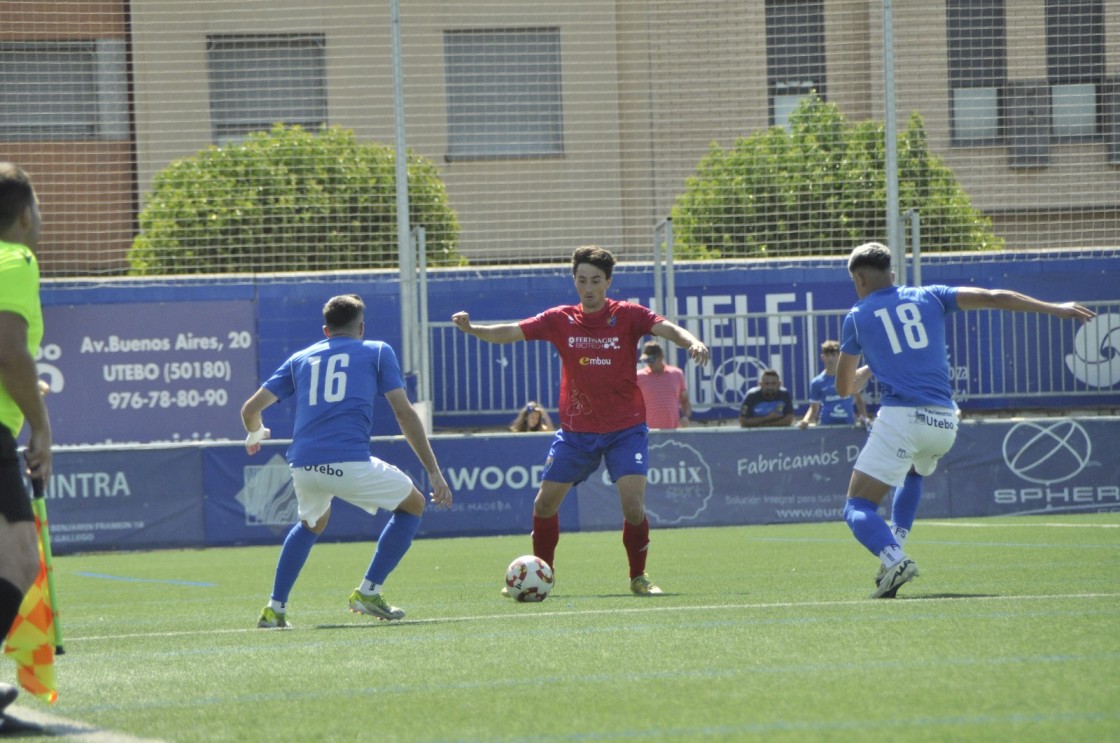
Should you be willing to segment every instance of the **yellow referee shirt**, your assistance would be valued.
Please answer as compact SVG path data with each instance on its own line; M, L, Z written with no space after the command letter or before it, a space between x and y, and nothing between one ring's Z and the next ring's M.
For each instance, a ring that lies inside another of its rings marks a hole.
M38 262L31 250L23 245L0 241L0 312L12 312L24 318L28 326L27 336L29 353L35 357L43 337L43 322L40 298L40 278ZM14 437L18 437L24 422L24 415L5 388L0 383L0 422L9 429Z

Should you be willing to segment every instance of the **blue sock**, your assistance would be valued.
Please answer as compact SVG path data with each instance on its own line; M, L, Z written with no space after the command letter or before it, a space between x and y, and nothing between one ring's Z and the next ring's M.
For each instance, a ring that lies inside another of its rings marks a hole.
M284 542L276 570L273 590L271 598L276 601L286 603L290 592L318 537L316 533L304 526L302 522L298 522L289 532Z
M378 585L384 584L389 575L398 564L410 547L421 522L421 517L402 511L396 511L385 527L378 540L375 553L365 577L373 584Z
M860 498L848 498L844 510L844 518L857 540L877 558L885 547L898 544L886 521L877 512L877 505L869 500Z
M894 493L892 509L892 519L893 523L909 532L913 525L922 495L923 485L923 476L911 471L906 477L903 485L897 488Z

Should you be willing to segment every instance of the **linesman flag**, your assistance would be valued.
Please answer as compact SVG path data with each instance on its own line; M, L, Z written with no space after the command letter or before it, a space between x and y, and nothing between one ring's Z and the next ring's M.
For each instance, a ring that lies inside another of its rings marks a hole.
M39 541L40 566L35 582L24 598L15 621L8 635L5 652L17 664L19 684L30 693L52 704L58 699L54 670L55 638L54 616L48 584L47 567L42 541L43 535L39 513L35 512L35 518Z

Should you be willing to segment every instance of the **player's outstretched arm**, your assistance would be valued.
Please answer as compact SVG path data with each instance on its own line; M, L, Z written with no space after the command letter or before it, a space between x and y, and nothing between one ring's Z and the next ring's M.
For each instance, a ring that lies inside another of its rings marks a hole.
M688 352L690 358L697 364L701 366L706 365L710 357L709 349L689 331L667 320L655 324L651 330L653 335L665 338Z
M427 472L432 488L430 496L433 502L444 507L450 507L452 503L452 493L442 473L422 422L402 387L386 392L385 396L391 407L406 440Z
M1075 319L1084 322L1096 316L1095 312L1075 302L1057 303L1046 302L1024 294L1009 290L993 290L975 287L958 287L957 292L957 303L962 310L985 309L994 309L1017 312L1029 312L1053 315L1065 319Z
M484 325L473 324L468 312L461 311L454 314L451 319L458 329L465 333L476 336L481 340L492 343L509 343L526 339L518 323L507 323Z

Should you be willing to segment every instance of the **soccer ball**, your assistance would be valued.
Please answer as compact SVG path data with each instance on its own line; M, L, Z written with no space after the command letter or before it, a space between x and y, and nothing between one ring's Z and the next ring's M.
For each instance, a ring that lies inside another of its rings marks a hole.
M512 561L506 571L505 580L509 596L520 602L536 602L543 601L548 595L553 586L554 576L551 567L543 560L533 555L524 555Z

